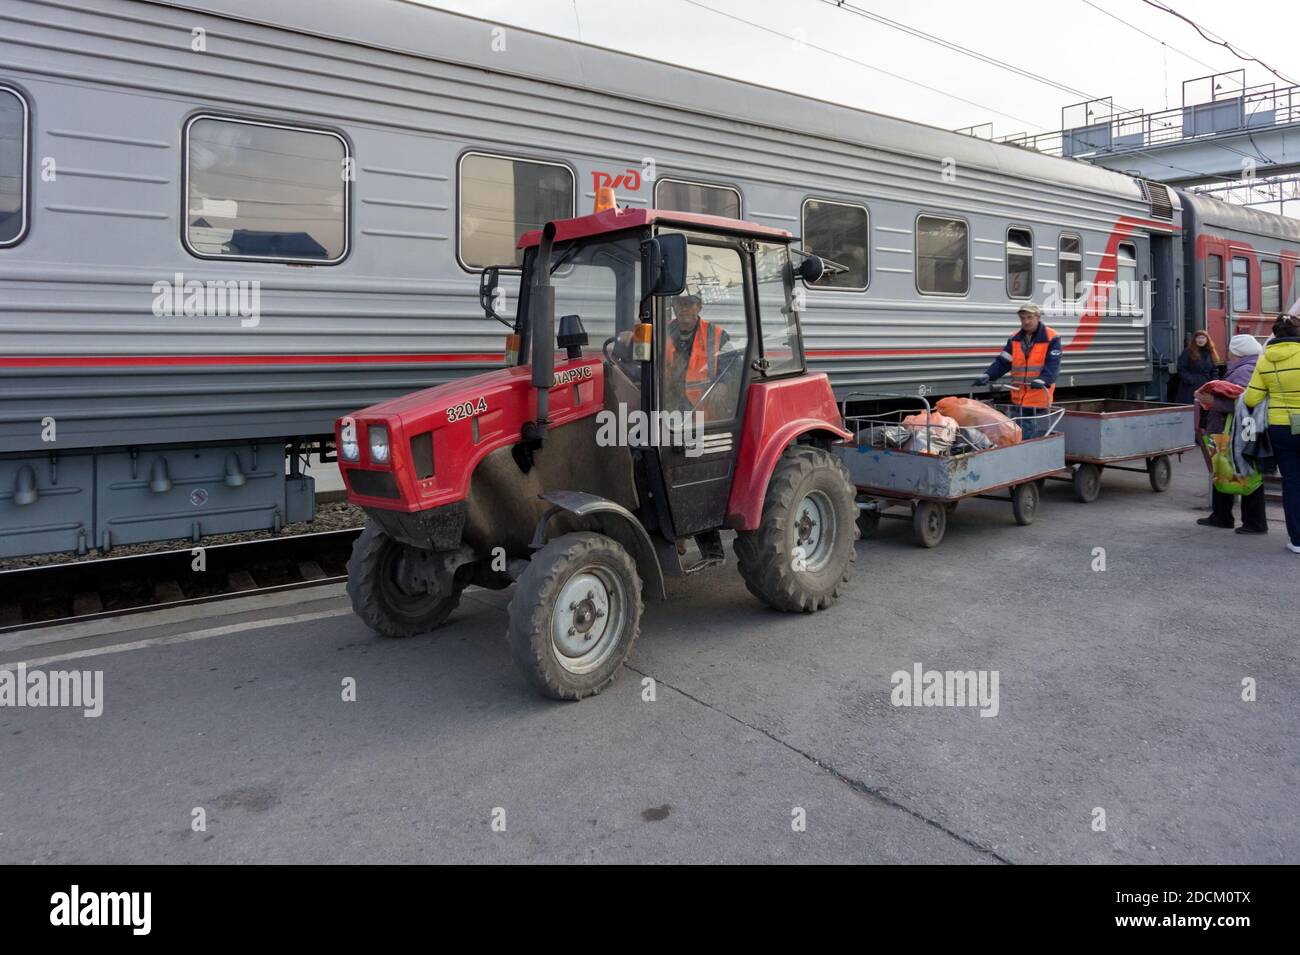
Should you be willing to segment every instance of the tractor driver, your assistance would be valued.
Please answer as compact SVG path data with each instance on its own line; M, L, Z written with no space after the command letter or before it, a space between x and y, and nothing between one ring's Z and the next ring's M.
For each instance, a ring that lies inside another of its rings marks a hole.
M730 387L739 369L726 331L701 317L702 301L701 296L688 292L673 298L671 304L675 316L668 324L664 343L663 410L700 411L708 419L729 417L735 403Z

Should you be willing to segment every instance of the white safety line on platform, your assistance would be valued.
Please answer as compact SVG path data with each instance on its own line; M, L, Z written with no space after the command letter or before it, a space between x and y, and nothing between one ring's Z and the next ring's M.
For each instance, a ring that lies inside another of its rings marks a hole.
M21 661L28 668L61 661L118 653L158 646L183 643L252 630L288 625L351 614L353 609L349 607L299 614L286 617L248 621L190 632L162 636L119 644L98 647ZM0 665L0 669L12 669L20 666L20 660Z
M152 609L88 620L75 620L27 630L0 634L0 653L23 651L37 653L45 645L102 636L118 635L172 625L206 622L212 619L219 606L221 615L225 616L297 606L346 596L343 583L325 585L308 590L298 589L196 603L188 603L172 608Z

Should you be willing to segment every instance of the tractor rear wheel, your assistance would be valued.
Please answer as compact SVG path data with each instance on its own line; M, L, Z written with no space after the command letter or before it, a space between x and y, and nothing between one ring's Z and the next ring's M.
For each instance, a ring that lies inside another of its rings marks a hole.
M347 567L348 572L346 588L355 613L374 631L388 637L408 637L428 632L442 625L458 605L463 587L454 582L450 594L432 593L403 582L408 578L402 564L415 550L390 537L372 522L368 522L355 543Z
M577 700L598 693L614 679L638 635L643 606L641 582L631 555L612 538L595 532L577 532L557 537L534 555L520 577L509 608L509 639L514 659L526 678L545 695L561 700Z
M845 466L828 451L803 447L786 451L775 468L767 489L759 528L738 533L734 543L740 573L751 593L775 609L790 612L812 612L829 607L849 578L850 565L856 558L854 543L858 536L856 492Z

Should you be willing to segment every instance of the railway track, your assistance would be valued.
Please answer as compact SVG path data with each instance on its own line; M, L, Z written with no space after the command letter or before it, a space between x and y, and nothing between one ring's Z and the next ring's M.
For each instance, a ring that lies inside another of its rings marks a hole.
M331 531L5 571L0 572L0 633L258 594L312 587L345 581L347 560L360 528Z

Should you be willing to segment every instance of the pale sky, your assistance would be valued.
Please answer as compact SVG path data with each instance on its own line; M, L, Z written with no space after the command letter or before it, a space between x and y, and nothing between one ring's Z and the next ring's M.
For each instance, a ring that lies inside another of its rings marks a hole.
M1247 85L1285 82L1199 37L1191 26L1138 0L1004 0L1000 2L962 2L958 0L854 0L852 4L1081 91L1080 96L1011 73L816 0L421 0L431 5L501 23L583 41L947 128L993 123L994 136L1060 129L1062 107L1088 98L1113 96L1118 107L1158 110L1182 105L1182 80L1244 67ZM1300 81L1300 19L1295 0L1255 0L1248 5L1209 0L1165 0L1167 4L1289 76ZM944 92L934 92L890 76L890 72ZM1128 27L1102 10L1133 24Z

